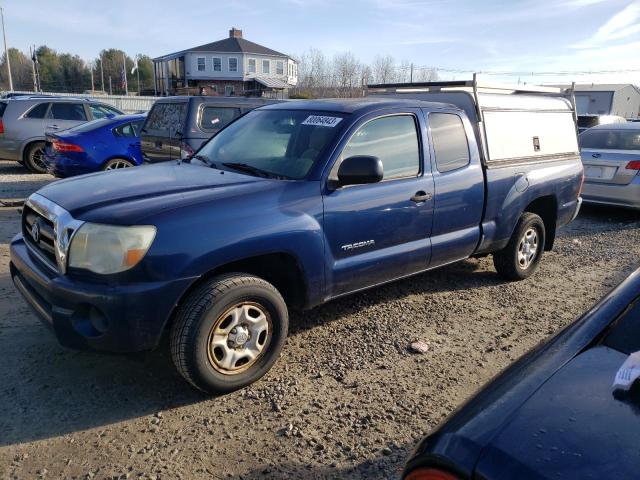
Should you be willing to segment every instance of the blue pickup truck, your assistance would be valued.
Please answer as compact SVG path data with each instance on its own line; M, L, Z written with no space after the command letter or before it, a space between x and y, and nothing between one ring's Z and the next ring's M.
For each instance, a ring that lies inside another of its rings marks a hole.
M22 231L12 240L10 271L16 287L65 346L119 352L153 349L167 331L175 367L192 385L206 392L227 392L252 383L266 373L280 355L288 330L288 309L309 309L332 299L470 257L492 254L497 272L508 280L525 279L535 271L545 250L551 250L557 228L571 221L578 212L582 173L571 102L559 94L511 95L529 109L504 108L501 115L516 115L507 121L490 117L500 112L492 107L464 110L479 94L462 92L461 105L429 102L399 95L382 98L288 102L257 108L229 124L188 159L135 169L94 174L56 182L34 193L23 206ZM537 135L520 136L513 122L537 122ZM507 144L501 146L495 135L507 128Z

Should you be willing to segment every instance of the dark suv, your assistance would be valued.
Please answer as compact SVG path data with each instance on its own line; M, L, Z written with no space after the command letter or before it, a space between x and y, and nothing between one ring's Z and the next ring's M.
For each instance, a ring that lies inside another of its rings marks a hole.
M113 115L122 115L121 111L107 104L86 99L66 97L27 96L7 99L0 101L0 158L17 161L24 164L31 172L46 173L44 161L45 131L55 132L67 129L88 121Z
M153 163L185 157L195 152L204 142L237 117L257 107L278 102L277 100L271 100L256 98L238 98L195 96L180 96L163 98L155 102L147 117L146 121L141 132L141 146L143 157L145 162Z

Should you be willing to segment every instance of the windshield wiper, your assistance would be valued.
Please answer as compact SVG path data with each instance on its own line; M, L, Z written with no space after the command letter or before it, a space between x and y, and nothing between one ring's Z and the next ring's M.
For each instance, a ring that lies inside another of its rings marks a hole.
M200 161L212 168L218 168L214 162L208 157L204 155L195 155L190 159L195 159Z
M273 178L286 179L287 177L270 172L248 164L244 163L226 162L221 165L237 170L245 172L266 178Z

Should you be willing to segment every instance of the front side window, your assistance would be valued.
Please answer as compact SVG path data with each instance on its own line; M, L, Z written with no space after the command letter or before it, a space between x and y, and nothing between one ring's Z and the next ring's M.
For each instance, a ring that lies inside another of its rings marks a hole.
M284 73L284 62L282 61L277 61L276 64L276 74L279 75L283 75Z
M61 120L86 121L87 118L83 103L61 103L52 103L48 118L51 118Z
M26 115L25 113L25 118L40 119L45 118L46 113L50 103L41 103L33 107Z
M330 126L318 124L312 120L320 115L313 112L297 110L292 111L282 110L255 110L248 113L223 129L199 150L198 154L204 156L221 168L226 168L225 163L245 164L275 176L296 179L304 178L340 130L344 116L340 114L331 114L335 120Z
M256 59L249 59L248 62L248 73L256 73Z
M221 58L217 57L213 57L213 71L216 72L220 72L222 71L221 64Z
M470 160L467 138L462 120L458 115L442 113L431 113L428 118L430 127L435 154L436 166L437 170L442 173L458 169L468 165Z
M199 124L199 125L202 130L209 131L215 131L219 130L241 114L240 108L206 106L203 109Z
M198 57L197 60L197 69L200 73L201 72L205 71L205 58L203 57Z
M238 59L235 57L230 57L228 61L229 71L230 72L237 72L238 70Z
M340 161L353 156L373 156L378 158L382 161L384 174L382 180L407 177L416 177L420 171L420 165L419 142L415 119L412 115L395 115L374 119L361 126L352 136L342 152Z
M640 150L640 129L636 130L616 129L590 129L580 134L579 138L580 148L608 150Z
M266 74L269 74L270 72L270 61L268 60L263 60L262 63L262 72Z

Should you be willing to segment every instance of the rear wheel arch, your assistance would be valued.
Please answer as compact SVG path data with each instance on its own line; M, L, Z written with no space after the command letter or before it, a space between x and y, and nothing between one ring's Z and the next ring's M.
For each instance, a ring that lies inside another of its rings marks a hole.
M545 243L544 250L548 252L552 250L556 234L556 229L558 214L558 203L556 197L553 195L545 195L537 198L531 202L524 208L524 212L534 213L540 217L543 221L545 229Z

